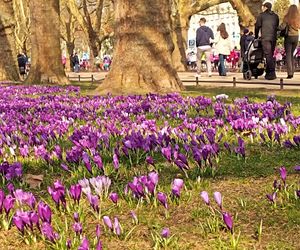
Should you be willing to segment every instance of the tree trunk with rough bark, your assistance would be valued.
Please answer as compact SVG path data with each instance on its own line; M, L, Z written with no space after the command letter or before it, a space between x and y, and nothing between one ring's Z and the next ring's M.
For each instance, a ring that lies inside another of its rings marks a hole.
M177 71L187 71L186 56L187 42L188 36L189 22L189 18L182 18L179 12L177 10L172 16L172 38L174 45L174 50L172 54L172 59L174 67Z
M60 11L58 0L36 0L30 1L31 23L31 41L32 45L31 56L31 69L25 83L33 84L48 83L68 84L69 82L64 71L61 59L60 38L60 21L59 17Z
M14 33L15 24L14 21L13 6L11 1L0 0L0 81L8 80L12 81L16 81L20 79L19 76L17 62L16 57L17 59L16 47Z
M117 0L115 4L116 18L116 44L114 52L112 67L104 82L96 89L97 93L107 93L118 94L131 93L164 92L179 91L183 89L183 86L172 63L172 51L174 47L171 36L170 4L170 0L153 0L149 1L143 0Z

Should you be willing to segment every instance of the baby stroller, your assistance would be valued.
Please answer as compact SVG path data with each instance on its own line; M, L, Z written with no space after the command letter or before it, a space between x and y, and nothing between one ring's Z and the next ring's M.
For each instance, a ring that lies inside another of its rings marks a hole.
M260 39L253 39L255 40L251 41L245 53L245 55L243 59L243 78L247 80L251 80L252 76L256 79L264 73L265 69L265 64L264 55L262 47L262 43Z

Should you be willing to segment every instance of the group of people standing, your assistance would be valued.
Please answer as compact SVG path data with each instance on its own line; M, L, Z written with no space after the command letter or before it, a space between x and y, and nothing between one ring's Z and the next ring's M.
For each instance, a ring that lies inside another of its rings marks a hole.
M287 78L289 79L293 78L295 69L294 67L295 63L293 54L297 46L299 37L300 21L299 8L295 5L291 5L283 19L283 21L279 26L279 18L277 14L272 11L272 4L269 2L264 2L262 6L262 13L257 17L254 34L247 29L245 29L241 38L241 57L243 58L248 47L251 41L254 39L260 38L262 43L264 54L266 60L265 79L270 80L276 79L274 54L278 33L280 30L284 35L284 45L286 53L287 73ZM210 57L213 45L219 56L218 72L220 76L226 76L226 72L225 63L226 57L230 55L231 47L231 42L225 24L221 23L218 28L215 37L213 32L206 24L206 18L201 18L199 22L200 27L196 31L197 63L197 77L201 77L201 58L205 53L208 76L211 77L211 62Z

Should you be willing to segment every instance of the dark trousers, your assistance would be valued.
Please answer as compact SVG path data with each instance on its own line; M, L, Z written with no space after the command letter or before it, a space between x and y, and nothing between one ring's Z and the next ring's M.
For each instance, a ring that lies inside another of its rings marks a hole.
M275 75L275 65L274 50L275 52L276 41L274 41L262 40L262 44L264 55L266 59L266 75Z
M286 54L287 72L289 76L292 76L294 73L295 67L295 63L294 56L293 54L298 44L298 36L289 36L285 38L284 43L285 50Z

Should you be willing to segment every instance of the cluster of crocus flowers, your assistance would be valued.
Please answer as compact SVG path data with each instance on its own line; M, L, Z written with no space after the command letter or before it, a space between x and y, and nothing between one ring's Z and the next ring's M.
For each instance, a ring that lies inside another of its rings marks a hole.
M202 199L205 203L208 206L214 211L216 210L220 212L222 214L222 218L224 223L230 232L233 233L233 219L231 215L223 210L222 200L222 196L220 192L214 192L213 197L219 208L219 210L213 208L210 202L209 196L207 192L206 191L202 191L200 194L200 195Z
M150 196L155 194L157 184L158 184L159 177L157 173L155 172L151 172L147 175L149 176L144 176L134 177L133 181L128 183L125 189L125 193L126 193L130 190L134 197L138 198L138 199L143 197L147 195L151 195Z
M14 179L21 178L23 173L23 171L21 163L17 162L10 164L6 161L0 164L0 174L2 174L8 182Z
M92 193L92 191L91 187L92 187L95 194L99 196L101 199L107 197L109 193L109 189L111 185L111 181L109 177L105 176L99 176L88 179L83 179L78 182L82 188L82 192L87 195Z
M53 184L52 188L50 185L48 188L48 192L51 196L54 202L55 202L58 208L60 206L60 204L64 207L66 207L65 189L64 185L58 180Z
M109 216L104 216L103 219L104 225L118 236L120 236L122 232L121 226L117 217L114 217L114 221L112 222Z
M275 179L273 183L273 189L272 193L266 194L266 197L270 203L276 206L276 202L278 199L278 197L281 197L281 201L288 200L289 200L291 189L294 186L292 185L287 185L286 180L287 182L287 170L285 166L281 166L279 169L279 173L280 175L281 181ZM292 190L295 194L295 198L300 198L300 190L295 189L297 190ZM296 172L300 171L300 166L295 166L294 169ZM283 184L282 186L281 182L282 180Z

